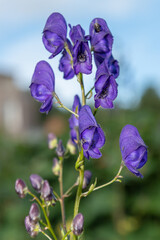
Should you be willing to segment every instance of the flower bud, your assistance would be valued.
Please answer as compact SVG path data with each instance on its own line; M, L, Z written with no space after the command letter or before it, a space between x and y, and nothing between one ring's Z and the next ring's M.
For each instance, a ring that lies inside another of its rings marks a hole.
M32 186L38 193L42 191L41 190L43 180L40 176L36 174L32 174L31 176L30 174L30 181Z
M17 194L18 194L20 198L24 198L26 196L27 192L27 187L23 180L21 179L17 179L15 183L15 190Z
M78 236L79 235L83 232L84 217L83 216L80 212L79 214L77 214L73 220L72 226L74 235Z
M54 196L53 191L49 184L47 180L46 179L43 183L41 191L41 196L44 200L46 204L46 205L50 206L48 205L55 205L56 201L56 197Z
M52 171L54 175L59 176L60 171L60 167L59 162L57 158L54 158L53 161Z
M91 171L87 170L85 171L84 172L84 176L83 183L83 187L81 188L85 189L90 183L92 175Z
M33 203L30 208L29 215L30 219L35 223L37 223L40 219L40 213L39 208L37 204L38 203Z
M48 136L48 148L51 149L55 149L53 148L57 147L57 139L55 134L51 133L49 133Z
M74 143L73 143L71 139L69 139L67 143L67 148L71 154L74 154L72 155L76 154L76 147Z
M40 231L40 228L39 223L35 223L31 220L29 216L27 216L26 215L25 220L24 224L25 222L25 227L27 231L30 235L32 237L36 237L37 236L39 231Z
M59 140L58 145L56 151L57 155L59 156L57 157L63 157L65 152L64 145L63 147L62 140Z

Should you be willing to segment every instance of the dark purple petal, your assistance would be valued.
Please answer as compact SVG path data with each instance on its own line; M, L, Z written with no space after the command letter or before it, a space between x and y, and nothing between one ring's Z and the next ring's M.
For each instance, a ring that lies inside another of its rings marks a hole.
M43 35L42 39L45 47L48 51L52 53L52 57L56 56L57 54L61 52L64 46L64 42L66 41L67 29L67 25L65 20L63 16L59 13L52 13L47 20L43 31Z
M98 127L97 123L95 119L89 106L86 105L82 107L79 114L79 126L80 134L82 134L82 132L86 129L90 127Z
M114 78L117 78L119 75L119 70L120 72L118 61L114 59L112 55L111 55L108 61L108 67L111 74L113 74Z
M128 169L132 172L137 176L142 177L142 176L137 169L139 169L146 163L147 159L147 148L138 131L135 126L130 125L126 125L122 130L120 136L120 147L122 155L122 158L124 162Z
M86 74L90 74L92 71L92 58L90 50L87 42L79 41L77 41L73 49L73 63L75 74L82 73Z
M59 157L63 157L65 153L65 151L64 147L62 143L62 140L59 140L58 145L56 151L56 152L58 156Z
M54 92L55 88L55 79L53 71L49 64L45 61L42 61L38 62L35 68L30 87L31 94L33 98L42 103L42 105L40 109L40 112L44 112L48 113L51 110L52 106L53 95L51 94Z
M76 44L76 41L84 41L85 37L85 32L83 28L78 24L78 25L71 27L71 25L69 25L71 29L70 30L69 35L73 43Z

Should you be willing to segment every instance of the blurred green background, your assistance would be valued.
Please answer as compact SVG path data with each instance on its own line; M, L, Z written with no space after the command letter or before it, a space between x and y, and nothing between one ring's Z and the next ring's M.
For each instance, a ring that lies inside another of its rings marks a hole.
M83 214L85 219L85 226L84 239L113 240L119 240L123 239L132 240L143 240L160 239L160 134L160 99L153 89L147 89L143 96L142 100L136 108L129 110L121 109L117 107L113 110L101 110L97 113L96 118L98 122L106 133L106 143L102 150L103 154L102 159L86 161L86 168L93 172L92 183L97 176L99 185L113 178L117 172L121 161L121 156L119 146L119 136L122 128L127 124L132 124L137 127L143 139L148 147L148 161L141 171L144 176L142 180L133 175L125 167L121 173L124 177L122 183L115 183L105 188L93 193L81 201L80 210ZM54 109L47 118L45 115L41 116L39 124L41 130L39 134L31 134L27 137L13 137L1 130L0 141L0 240L10 239L14 240L31 239L24 228L24 218L28 214L31 203L28 196L24 199L19 199L14 190L14 186L16 178L22 178L26 183L30 189L32 189L29 180L29 176L33 173L41 175L44 179L48 179L55 191L59 192L57 177L53 176L52 171L52 160L55 155L55 151L48 149L47 142L47 132L55 129L59 129L56 133L63 141L66 145L69 135L68 119L69 115ZM75 157L70 156L65 160L64 167L64 177L65 181L64 186L65 191L77 179L77 173L74 169ZM56 232L59 231L58 225L61 221L59 202L55 207L51 209L51 219ZM66 215L69 223L72 219L75 194L73 190L73 195L67 199L65 203L66 209ZM46 238L39 234L36 240Z

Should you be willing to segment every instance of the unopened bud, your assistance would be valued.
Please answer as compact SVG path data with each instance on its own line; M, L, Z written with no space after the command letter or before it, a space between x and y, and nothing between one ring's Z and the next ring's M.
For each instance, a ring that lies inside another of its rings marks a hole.
M64 145L63 147L62 140L59 140L58 145L56 151L57 155L59 156L57 157L63 157L65 152Z
M26 216L25 219L24 224L25 222L25 227L27 231L30 235L32 237L36 237L38 234L40 230L40 228L39 223L35 223L31 220L29 216Z
M48 205L55 205L56 203L56 198L53 193L53 191L49 184L47 180L46 179L43 183L41 191L41 196L44 200L46 204L46 205L50 206Z
M51 133L49 133L48 136L48 148L51 149L55 149L53 148L57 147L57 139L55 134Z
M76 147L72 140L70 138L67 143L67 148L71 154L75 155L76 153Z
M42 186L43 180L40 176L36 174L32 174L31 176L30 174L30 181L32 186L37 192L41 192L41 188Z
M83 232L84 217L83 216L80 212L79 214L77 214L73 220L72 226L74 235L78 236L79 235Z
M87 170L85 171L84 172L84 176L83 183L83 187L81 188L85 189L90 183L92 175L91 171Z
M22 179L17 179L15 183L15 190L17 194L18 194L20 198L24 198L26 196L28 188L27 187L25 183Z
M30 208L29 215L30 219L34 222L37 223L40 219L40 213L39 208L37 204L38 203L33 203Z
M53 161L52 171L54 175L59 176L60 171L60 167L59 162L57 158L54 158Z

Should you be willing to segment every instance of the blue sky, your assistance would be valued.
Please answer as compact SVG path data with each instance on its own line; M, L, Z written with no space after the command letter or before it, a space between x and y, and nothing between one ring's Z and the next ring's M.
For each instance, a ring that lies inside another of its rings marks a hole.
M27 89L30 84L31 79L36 63L43 59L49 62L53 67L56 77L56 92L63 98L65 102L70 103L69 99L76 93L79 93L79 86L75 79L68 81L62 80L62 73L57 72L59 56L53 60L47 60L50 54L45 49L41 40L43 28L48 17L51 13L57 11L63 14L67 22L73 25L80 23L88 35L89 25L92 19L96 17L105 18L114 37L113 53L122 65L121 60L126 62L126 72L123 70L118 80L119 88L119 102L125 104L135 102L139 97L146 87L152 85L156 88L158 93L160 93L160 59L159 61L160 52L160 0L101 0L97 1L75 0L30 0L26 1L20 0L11 0L13 1L0 0L0 28L1 32L0 37L0 72L12 74L16 81L17 85L21 88ZM85 78L87 85L87 89L93 86L94 73L92 75ZM123 87L128 85L132 87ZM123 78L126 78L124 83Z

